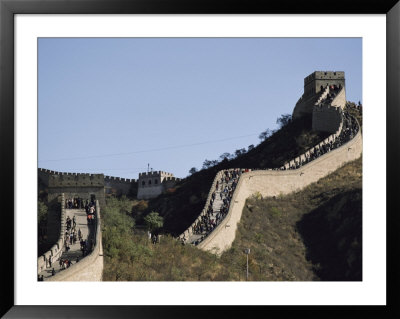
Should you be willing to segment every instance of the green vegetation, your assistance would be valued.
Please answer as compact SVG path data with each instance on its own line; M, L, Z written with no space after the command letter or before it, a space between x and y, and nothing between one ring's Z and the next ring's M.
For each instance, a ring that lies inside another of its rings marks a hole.
M251 248L252 269L251 267L252 280L362 280L362 255L362 163L361 158L353 162L349 163L332 174L307 187L301 191L284 196L260 199L255 196L247 200L232 249L221 257L227 261L232 257L234 261L238 256L230 255L232 251L241 251L245 248Z
M163 218L156 212L151 212L151 213L147 215L144 219L146 225L148 230L152 233L157 232L163 225Z
M104 280L141 281L229 281L246 280L246 256L242 250L252 248L249 257L249 280L255 281L330 280L361 280L361 258L362 238L361 234L362 162L360 158L299 192L283 196L264 198L256 195L247 200L234 242L231 248L219 257L189 245L184 245L166 234L160 244L152 245L145 232L134 228L133 220L127 211L135 204L127 199L109 199L103 212Z

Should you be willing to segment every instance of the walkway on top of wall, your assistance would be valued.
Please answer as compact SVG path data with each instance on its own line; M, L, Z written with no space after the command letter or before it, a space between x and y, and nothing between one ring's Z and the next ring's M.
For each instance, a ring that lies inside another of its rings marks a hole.
M215 199L212 206L213 212L210 217L210 220L216 220L216 217L220 210L223 205L223 199L228 199L227 193L224 192L225 187L226 187L230 188L232 184L232 180L230 180L227 184L224 180L224 182L220 184L219 185L218 189L215 190ZM204 231L200 234L190 234L189 239L188 237L187 243L194 244L200 239L204 236L208 236L208 232ZM222 192L222 196L221 198L221 194Z
M77 262L77 257L81 261L83 257L80 248L80 243L78 237L75 244L71 244L68 252L67 252L64 244L62 256L61 254L61 258L53 261L52 266L42 271L39 275L43 275L44 280L52 276L52 269L54 268L56 274L63 271L60 265L60 259L66 260L65 259L71 260L71 266ZM86 213L84 209L66 209L66 216L72 220L75 215L76 221L76 229L77 235L80 228L83 240L87 240L89 246L90 248L90 241L93 237L94 233L95 224L89 226L87 222L87 217Z

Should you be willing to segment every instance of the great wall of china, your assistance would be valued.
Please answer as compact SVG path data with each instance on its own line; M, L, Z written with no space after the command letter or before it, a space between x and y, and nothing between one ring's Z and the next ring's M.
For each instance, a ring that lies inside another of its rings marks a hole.
M312 102L313 122L313 127L322 127L333 134L328 137L301 155L287 162L279 169L256 170L240 169L242 173L239 178L231 199L228 212L215 229L202 238L197 247L203 250L219 254L230 248L234 240L237 227L247 198L255 194L259 194L265 197L279 196L298 191L333 172L345 164L360 157L362 153L362 142L361 129L357 121L353 117L352 119L356 126L356 133L338 147L330 149L341 138L344 131L344 115L343 111L346 102L344 85L330 101L329 98L329 87L321 89ZM79 281L101 280L103 265L101 237L101 221L99 208L97 218L95 246L92 253L76 264L49 279L55 281ZM59 257L62 252L63 242L62 234L65 229L65 213L64 206L65 198L62 194L61 205L61 232L59 240L51 249L38 259L38 273L47 267L49 256ZM225 171L220 171L216 175L212 184L203 210L192 224L177 239L186 240L193 236L193 228L206 213L218 181L223 175ZM40 169L39 174L54 175L65 175L62 173ZM137 180L117 179L116 183L135 183ZM313 154L329 148L314 159ZM91 174L65 174L73 176L90 175ZM301 98L296 105L295 112L298 104L304 103ZM114 180L106 176L109 181Z
M198 248L220 254L230 248L235 238L235 234L242 212L246 199L255 194L260 194L264 197L269 197L283 195L300 190L326 176L347 163L360 157L362 152L362 139L360 130L359 129L355 137L345 144L327 153L296 169L276 170L254 170L242 173L240 177L232 198L228 213L218 226L201 241L197 246ZM199 216L190 227L181 234L179 238L190 238L193 234L192 228L206 213L206 208L209 204L211 199L211 195L216 189L216 182L224 172L220 171L215 178L209 193L205 207ZM335 133L305 153L287 163L286 167L299 163L306 157L306 153L312 152L315 148L319 148L329 143L337 133Z
M103 252L102 243L101 222L100 205L98 199L96 202L96 223L93 228L94 232L90 237L94 238L94 244L89 253L78 262L74 263L68 268L58 272L53 276L48 275L45 279L47 281L102 281L103 265ZM49 269L51 269L61 257L64 251L64 236L66 229L66 220L65 195L61 194L60 208L61 210L61 229L59 239L55 245L48 251L38 258L37 262L38 268L38 274L49 273ZM50 257L53 261L53 266L50 264Z

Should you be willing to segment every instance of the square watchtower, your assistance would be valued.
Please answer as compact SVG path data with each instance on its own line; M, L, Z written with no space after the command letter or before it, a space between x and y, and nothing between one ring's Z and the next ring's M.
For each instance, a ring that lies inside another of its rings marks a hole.
M175 179L173 174L162 171L156 171L150 172L139 173L138 186L138 190L137 199L147 199L156 197L160 195L165 189L165 181Z
M304 80L304 97L312 96L317 94L327 86L335 85L338 87L345 87L345 72L341 71L316 71L307 76Z

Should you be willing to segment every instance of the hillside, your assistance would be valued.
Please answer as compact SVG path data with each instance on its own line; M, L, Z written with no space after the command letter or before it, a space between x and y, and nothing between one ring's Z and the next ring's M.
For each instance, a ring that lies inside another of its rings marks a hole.
M311 117L306 117L301 119L290 122L279 130L275 132L267 139L251 150L230 160L224 159L214 166L200 171L182 180L173 191L148 201L148 207L143 214L139 214L134 210L134 216L138 224L142 223L142 217L152 211L157 211L165 220L164 227L164 231L173 235L178 235L188 227L203 209L211 184L216 174L219 170L231 168L276 168L282 166L286 160L296 157L304 152L307 148L311 147L324 138L329 135L325 133L311 132Z
M362 280L361 260L362 242L362 158L347 164L340 169L299 192L276 198L262 198L256 196L247 200L233 246L219 257L190 245L182 245L170 236L163 236L159 244L153 245L141 231L135 230L133 221L129 214L132 202L126 199L110 199L103 211L104 280L139 281L143 280L156 281L212 281L229 281L246 280L246 255L242 252L246 248L250 248L249 263L249 281L265 281L354 280Z
M269 267L269 275L259 280L269 280L268 277L284 280L362 280L361 270L362 224L362 162L360 158L299 192L280 197L262 199L255 197L247 200L234 244L231 250L225 255L251 247L253 268L262 267Z

